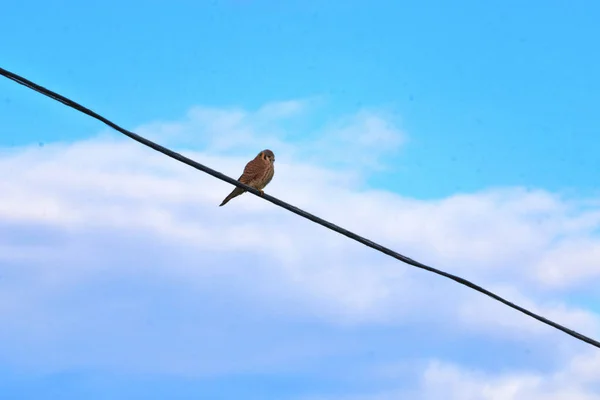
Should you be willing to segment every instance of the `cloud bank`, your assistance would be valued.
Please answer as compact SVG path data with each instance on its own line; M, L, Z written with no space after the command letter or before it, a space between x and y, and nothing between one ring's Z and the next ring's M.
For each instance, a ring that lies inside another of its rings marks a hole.
M596 350L459 285L400 263L246 193L222 208L217 207L230 186L113 134L104 132L83 141L4 149L0 154L0 264L0 361L11 368L45 372L87 368L131 374L144 373L197 377L247 373L313 373L343 381L338 374L323 371L329 365L360 377L361 387L349 385L352 399L408 398L495 399L599 399ZM600 337L596 288L600 275L597 260L600 213L595 199L570 198L539 189L504 187L434 199L418 199L369 187L368 178L382 168L394 168L388 161L410 142L392 114L371 109L319 123L302 136L288 126L307 126L315 101L300 100L268 104L256 110L193 107L181 121L152 122L135 130L237 179L247 160L266 147L277 153L276 175L266 192L426 263L470 279L518 303L592 337ZM386 365L400 365L402 373L380 376ZM418 377L416 386L406 383L409 376Z

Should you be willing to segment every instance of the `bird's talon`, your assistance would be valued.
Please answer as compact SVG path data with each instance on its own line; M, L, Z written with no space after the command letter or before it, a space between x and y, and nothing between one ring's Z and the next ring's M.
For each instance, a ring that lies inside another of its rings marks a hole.
M263 196L264 195L264 191L263 190L259 190L260 196Z

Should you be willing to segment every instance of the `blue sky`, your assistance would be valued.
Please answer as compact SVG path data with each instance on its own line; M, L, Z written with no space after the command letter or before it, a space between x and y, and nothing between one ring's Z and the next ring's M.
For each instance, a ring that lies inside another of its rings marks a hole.
M268 145L278 154L272 193L417 258L498 289L596 337L600 337L597 293L600 215L598 207L600 60L598 52L600 5L593 1L415 2L236 1L3 2L0 29L0 65L79 102L127 128L143 133L235 177L249 158ZM1 288L0 324L10 327L0 337L0 391L15 399L34 399L52 392L58 398L358 399L434 399L448 387L456 400L487 398L474 381L487 382L500 393L511 381L521 388L511 399L542 399L550 393L567 393L574 399L600 398L597 381L578 380L568 385L551 374L578 374L577 357L588 357L594 351L449 283L389 260L246 195L218 212L211 208L231 189L124 140L94 120L5 79L0 79L0 171L4 177L0 207ZM267 232L277 251L263 245L259 232ZM547 355L550 346L561 349L553 358ZM531 384L530 375L551 383Z
M178 118L190 104L255 108L268 101L325 95L332 112L350 112L361 106L389 107L402 116L402 127L415 134L397 164L407 169L375 180L379 186L395 180L395 189L424 198L495 185L532 185L558 190L596 191L598 162L595 150L598 120L595 106L600 100L600 58L592 49L596 46L598 5L591 1L563 2L462 2L425 1L417 3L375 2L345 2L344 6L323 2L286 2L285 6L266 1L178 2L80 3L6 2L1 34L12 39L2 44L3 66L63 92L130 128L149 121ZM1 82L6 102L0 114L10 134L1 136L3 145L83 137L97 129L97 124L8 82ZM453 179L430 183L443 170Z

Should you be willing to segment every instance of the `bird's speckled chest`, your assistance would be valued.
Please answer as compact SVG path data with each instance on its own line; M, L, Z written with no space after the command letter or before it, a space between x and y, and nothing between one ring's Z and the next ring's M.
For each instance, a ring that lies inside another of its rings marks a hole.
M274 175L274 165L273 163L269 163L269 166L268 166L266 175L265 180L265 186L271 181Z

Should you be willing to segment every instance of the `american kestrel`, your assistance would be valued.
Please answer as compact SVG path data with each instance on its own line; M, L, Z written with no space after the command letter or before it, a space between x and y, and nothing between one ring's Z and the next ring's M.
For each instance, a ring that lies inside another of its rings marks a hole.
M262 151L252 160L248 162L241 176L238 181L254 188L260 191L261 195L264 194L263 190L274 176L274 164L275 158L274 153L270 150L267 149ZM233 191L224 199L220 206L224 205L232 199L244 193L246 191L236 186Z

